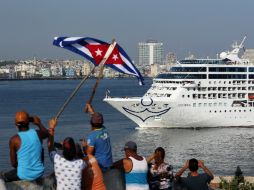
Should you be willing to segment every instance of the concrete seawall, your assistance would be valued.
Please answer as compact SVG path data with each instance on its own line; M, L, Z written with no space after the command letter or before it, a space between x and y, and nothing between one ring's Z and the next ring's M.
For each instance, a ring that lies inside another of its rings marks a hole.
M3 190L55 190L55 184L54 180L52 176L48 176L38 181L18 181L7 183L6 183L4 187L4 183L0 181L0 189ZM106 173L105 172L104 179L107 189L111 189L114 188L114 190L125 190L123 174L121 171L117 170L111 170L110 172ZM220 176L216 176L215 176L214 180L211 182L210 186L215 189L218 189L220 181ZM254 183L254 176L245 176L244 179L250 183ZM222 177L226 180L228 181L232 180L235 176L221 176Z
M1 179L0 184L0 190L55 190L56 188L55 181L53 176L47 176L39 180L33 181L17 181L6 183L4 183ZM113 169L105 173L104 174L104 181L106 185L106 188L110 190L113 186L113 189L118 190L124 190L125 188L125 184L124 180L123 173L121 170Z

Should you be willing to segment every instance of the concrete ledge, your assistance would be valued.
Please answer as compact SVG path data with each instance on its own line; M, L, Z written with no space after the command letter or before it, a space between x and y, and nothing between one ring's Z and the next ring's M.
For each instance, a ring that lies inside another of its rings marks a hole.
M55 190L56 188L55 181L53 175L52 175L41 178L40 180L32 181L17 181L6 183L2 181L0 181L0 190ZM125 190L125 183L123 173L121 170L116 169L112 169L104 173L104 182L106 186L107 189Z
M48 176L41 179L42 180L32 181L16 181L4 184L4 182L0 180L0 189L3 190L55 190L55 184L54 179L52 176ZM123 190L125 189L123 173L119 170L114 170L107 171L104 175L104 179L107 189L111 189L113 187L118 190ZM210 187L214 189L218 189L219 187L219 183L221 182L220 177L223 177L225 180L230 181L235 177L233 176L215 176L213 180L211 181L210 186ZM254 183L254 176L244 176L244 178L247 182Z

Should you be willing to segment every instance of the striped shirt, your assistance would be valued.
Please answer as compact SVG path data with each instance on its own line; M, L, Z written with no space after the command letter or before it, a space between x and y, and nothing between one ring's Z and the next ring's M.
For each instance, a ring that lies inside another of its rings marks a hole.
M136 160L135 158L131 157L129 157L132 161L133 166L131 171L127 173L125 173L126 189L127 190L149 190L149 187L147 181L147 177L148 167L146 159L143 156L143 160Z

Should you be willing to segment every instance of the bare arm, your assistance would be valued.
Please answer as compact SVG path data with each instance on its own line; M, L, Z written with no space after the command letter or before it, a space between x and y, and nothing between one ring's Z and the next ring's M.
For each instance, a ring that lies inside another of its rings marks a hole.
M119 160L115 162L112 164L112 168L123 169L124 169L123 160L125 159L120 159L122 160Z
M42 140L49 137L49 133L47 129L45 128L40 119L38 116L34 116L32 117L33 119L33 124L37 125L39 129L40 130L37 130L38 133L41 140Z
M55 119L51 119L49 122L49 131L48 146L48 151L50 152L54 150L54 130L57 124L57 120Z
M87 102L86 107L85 109L87 113L88 111L91 115L95 113L95 112L91 104L89 103L88 104Z
M154 159L155 155L154 153L152 154L148 157L146 159L147 163L149 163Z
M215 178L214 177L212 173L204 164L200 159L198 162L198 166L202 168L206 174L208 174L211 178Z
M16 135L12 137L9 142L10 156L11 165L15 168L17 168L18 164L17 157L17 152L20 147L20 139L18 135Z
M189 165L189 161L190 160L186 161L185 165L176 173L175 177L181 177L181 175L186 171L184 170L188 169Z
M125 158L123 159L122 159L114 163L113 163L112 167L115 168L122 169L126 172L130 172L131 171L133 166L132 162L129 158Z

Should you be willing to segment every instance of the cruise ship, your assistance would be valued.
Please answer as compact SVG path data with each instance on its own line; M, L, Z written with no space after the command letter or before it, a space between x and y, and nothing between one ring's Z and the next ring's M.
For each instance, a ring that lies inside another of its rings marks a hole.
M162 73L155 77L151 86L145 94L141 97L130 97L122 98L106 96L104 100L120 112L136 123L139 127L144 128L160 127L161 128L195 128L218 127L249 127L254 126L254 63L249 62L249 60L240 58L239 53L240 55L246 36L240 44L234 43L232 46L232 51L222 52L217 59L187 59L179 61L166 73Z

